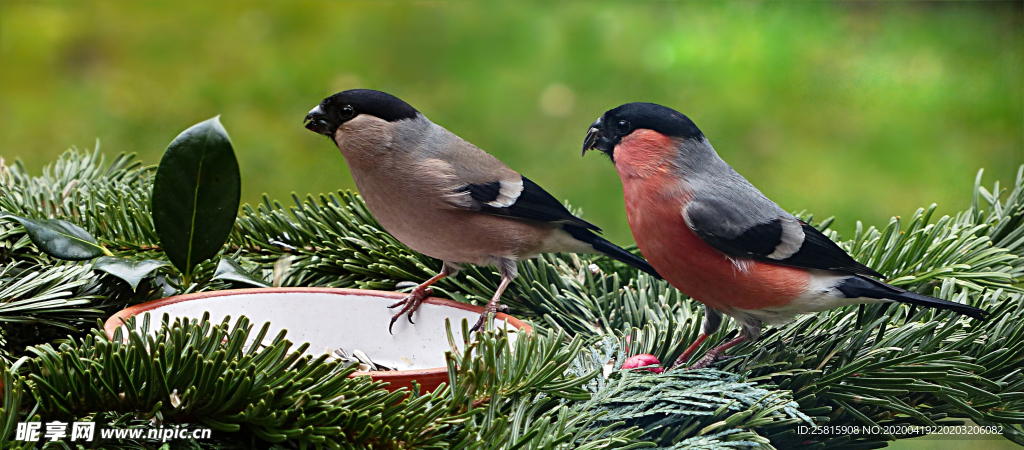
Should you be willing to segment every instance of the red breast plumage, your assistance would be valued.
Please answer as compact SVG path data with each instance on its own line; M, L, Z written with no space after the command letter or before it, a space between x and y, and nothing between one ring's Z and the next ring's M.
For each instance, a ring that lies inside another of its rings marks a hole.
M687 191L684 174L681 178L666 161L673 158L678 144L677 140L650 130L638 130L619 142L616 166L622 180L628 221L639 249L651 265L671 284L693 298L717 310L736 308L751 310L785 305L805 291L811 278L806 270L749 260L743 261L734 260L707 244L688 227L682 213L690 197Z
M859 303L898 302L951 310L984 321L986 312L978 308L909 291L876 280L884 275L856 260L819 230L780 208L720 158L697 126L680 112L652 103L628 103L608 111L590 126L582 150L597 149L611 157L622 181L628 220L639 249L658 273L679 290L706 305L702 333L676 361L676 365L685 362L709 335L720 329L723 313L735 318L742 330L739 336L712 349L692 367L705 367L728 349L744 341L758 339L763 323L781 325L799 315Z

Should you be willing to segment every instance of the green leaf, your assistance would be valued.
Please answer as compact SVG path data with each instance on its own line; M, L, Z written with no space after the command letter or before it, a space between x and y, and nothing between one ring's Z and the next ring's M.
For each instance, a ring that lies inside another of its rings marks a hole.
M154 180L152 206L154 225L162 247L173 265L185 275L186 283L191 277L191 270L195 265L216 255L225 242L233 226L240 202L241 183L238 164L229 138L218 117L191 126L171 142L162 158Z
M90 259L103 255L112 255L107 249L98 244L97 240L86 230L72 223L58 219L46 219L38 220L6 214L0 217L12 219L21 223L26 229L27 233L34 244L47 254L58 259L77 261Z
M125 281L135 290L142 279L151 273L157 268L168 265L166 262L155 260L143 260L139 261L121 258L111 257L104 256L96 260L93 265L94 269L102 271L119 278Z
M212 279L218 279L239 282L257 286L258 287L268 287L268 285L264 280L249 273L242 268L237 262L225 257L220 260L214 275Z

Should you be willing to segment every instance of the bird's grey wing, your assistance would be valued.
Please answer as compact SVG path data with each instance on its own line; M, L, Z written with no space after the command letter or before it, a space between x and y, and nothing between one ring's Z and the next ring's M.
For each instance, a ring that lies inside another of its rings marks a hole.
M601 231L598 227L571 214L562 203L534 182L523 176L517 174L519 180L510 179L488 182L467 183L464 188L472 202L469 207L481 213L534 221L570 224L597 231Z
M498 159L441 127L437 126L432 130L438 137L430 141L439 143L429 150L436 162L443 162L457 181L456 187L446 195L451 205L462 208L466 208L486 214L533 221L570 224L591 230L600 231L598 227L573 215L558 200L535 183L511 169Z
M883 277L879 273L856 261L833 241L815 228L786 213L771 202L768 210L779 210L764 217L764 209L757 212L760 217L750 217L751 211L743 211L736 203L713 199L694 199L688 203L683 212L686 223L696 235L714 248L732 257L749 258L760 261L808 269L816 269Z

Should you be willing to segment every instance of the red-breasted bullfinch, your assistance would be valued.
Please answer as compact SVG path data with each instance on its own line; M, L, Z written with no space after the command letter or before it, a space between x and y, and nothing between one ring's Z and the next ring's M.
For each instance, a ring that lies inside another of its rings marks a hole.
M443 268L438 274L419 285L404 299L390 307L403 306L393 317L389 329L402 314L407 314L411 323L413 313L431 292L430 286L441 278L455 274L463 263L498 266L501 278L498 288L473 328L478 331L489 313L497 312L502 293L517 274L516 262L550 252L600 253L655 275L654 269L644 260L598 236L599 228L573 215L550 194L494 157L431 121L407 103L394 96L380 91L358 89L340 92L325 99L308 113L304 121L306 128L331 138L343 154L359 192L374 216L387 232L412 249L443 261Z
M732 317L742 326L740 336L712 349L692 367L703 367L713 362L722 352L741 342L759 338L763 324L779 325L789 322L797 315L849 305L893 301L950 310L982 320L986 313L981 309L908 291L874 279L883 275L855 260L825 235L783 210L720 158L697 126L688 117L668 107L650 103L629 103L610 110L590 126L582 150L599 149L611 158L622 182L629 225L641 253L670 284L706 306L701 335L675 363L683 364L708 336L719 328L723 313Z

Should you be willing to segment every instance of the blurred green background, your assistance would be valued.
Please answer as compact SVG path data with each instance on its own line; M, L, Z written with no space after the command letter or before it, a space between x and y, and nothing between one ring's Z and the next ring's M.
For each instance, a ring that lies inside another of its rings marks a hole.
M976 170L986 168L986 181L1012 182L1018 165L1024 163L1024 43L1021 2L692 3L414 2L240 1L5 1L0 2L0 157L22 160L35 171L69 147L91 148L98 137L106 154L137 152L145 163L156 164L165 146L184 128L218 114L234 140L243 175L243 201L256 202L264 192L275 198L354 187L343 160L331 142L302 128L302 117L325 96L344 89L366 86L401 96L433 120L492 153L575 206L620 244L632 242L623 212L620 183L608 160L594 154L580 159L579 148L589 124L609 108L634 100L666 104L692 117L726 160L784 208L838 216L835 229L850 234L857 219L877 225L936 201L944 214L967 207ZM899 448L960 448L969 441L930 439L899 443ZM976 448L1011 447L1004 440L977 441Z
M689 114L724 158L784 208L838 216L835 228L848 235L858 218L875 225L936 201L944 214L967 207L976 169L986 167L986 180L1010 182L1024 158L1024 101L1021 2L977 3L749 3L542 3L253 1L177 1L3 1L0 11L0 155L38 169L68 147L91 148L98 137L106 153L138 152L144 162L155 164L168 143L184 128L219 113L234 142L243 173L243 201L256 202L264 192L275 198L354 187L341 156L329 140L303 129L303 115L325 96L346 88L369 87L396 94L442 125L493 154L580 209L616 242L632 243L623 211L619 179L607 160L595 154L580 159L579 148L589 124L609 108L628 101L654 101Z

